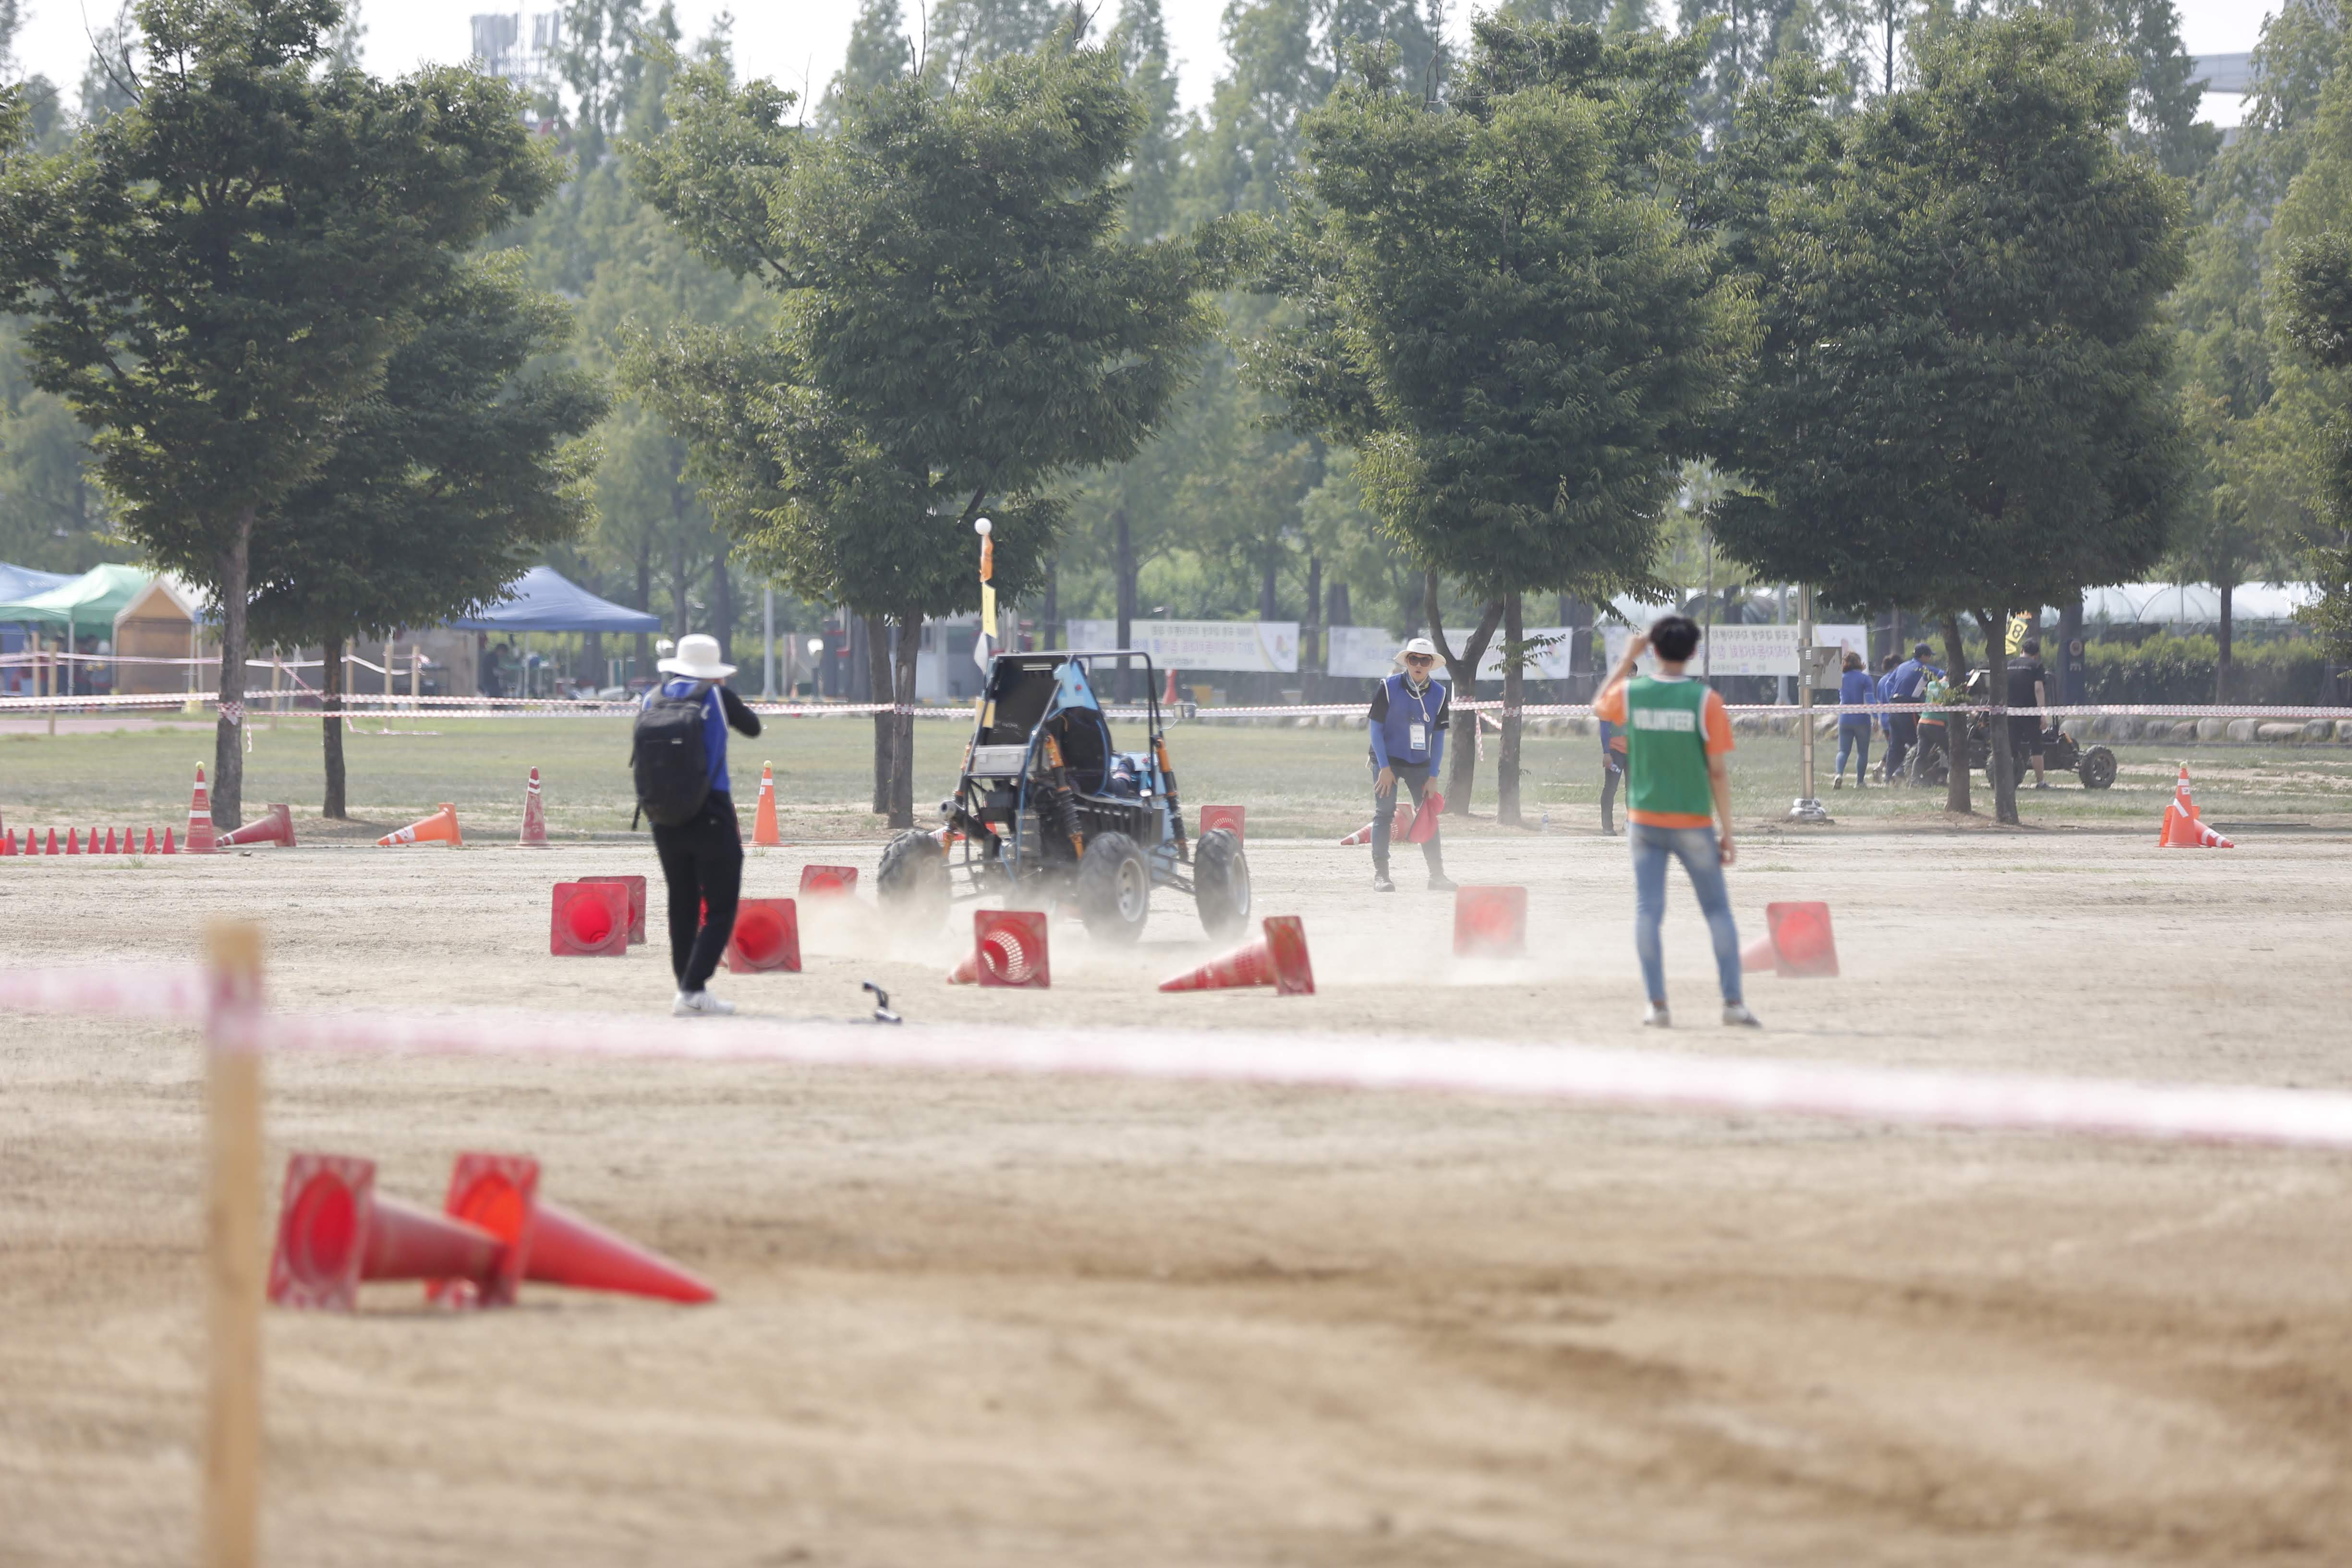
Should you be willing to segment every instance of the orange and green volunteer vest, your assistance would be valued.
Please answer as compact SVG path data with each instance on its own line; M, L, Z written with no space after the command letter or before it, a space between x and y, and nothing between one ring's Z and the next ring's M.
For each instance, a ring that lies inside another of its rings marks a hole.
M1639 676L1626 689L1628 752L1627 770L1628 811L1711 817L1714 806L1707 769L1705 739L1705 705L1711 688L1697 679L1672 681Z

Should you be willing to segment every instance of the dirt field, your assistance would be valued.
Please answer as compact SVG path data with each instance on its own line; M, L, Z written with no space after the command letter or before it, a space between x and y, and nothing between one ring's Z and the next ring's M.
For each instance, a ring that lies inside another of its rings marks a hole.
M1408 1565L2341 1563L2352 1556L2352 1167L2339 1157L1587 1112L1519 1103L708 1066L396 1058L271 1062L271 1180L297 1147L373 1156L386 1191L431 1203L462 1147L537 1153L550 1194L679 1258L722 1292L702 1310L529 1288L519 1310L457 1317L421 1310L415 1287L375 1287L355 1318L274 1313L268 1323L270 1561L285 1564ZM2142 834L1845 833L1752 837L1732 884L1748 931L1774 897L1832 901L1844 978L1751 983L1761 1037L1716 1027L1702 930L1679 883L1666 936L1680 1030L1640 1032L1622 844L1581 835L1457 844L1456 876L1530 886L1535 960L1469 971L1449 957L1450 909L1403 854L1394 899L1366 891L1364 850L1279 840L1252 846L1261 910L1305 916L1322 994L1157 996L1150 984L1208 953L1190 910L1162 904L1139 951L1108 954L1057 926L1051 994L948 990L950 942L812 916L804 974L719 979L748 1016L848 1017L867 976L888 985L914 1028L975 1019L1407 1032L2192 1080L2352 1088L2352 835L2279 830L2229 854L2158 853ZM197 1058L186 1030L9 1016L0 1040L0 1564L187 1563L198 1468ZM16 962L187 960L208 915L265 917L274 1005L658 1012L670 990L657 946L614 962L546 957L546 885L562 874L651 869L646 851L594 843L554 851L298 849L213 859L0 861L0 917ZM866 843L759 855L748 890L789 894L805 858L874 866Z

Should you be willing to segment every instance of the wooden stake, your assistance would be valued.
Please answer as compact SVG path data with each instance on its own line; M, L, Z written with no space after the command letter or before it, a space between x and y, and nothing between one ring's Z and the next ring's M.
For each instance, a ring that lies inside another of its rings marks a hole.
M250 921L216 921L206 929L206 946L212 987L207 1022L207 1101L206 1262L209 1362L200 1562L205 1568L252 1568L257 1561L262 1433L261 1331L264 1288L261 1061L253 1025L258 1013L262 955L261 927Z

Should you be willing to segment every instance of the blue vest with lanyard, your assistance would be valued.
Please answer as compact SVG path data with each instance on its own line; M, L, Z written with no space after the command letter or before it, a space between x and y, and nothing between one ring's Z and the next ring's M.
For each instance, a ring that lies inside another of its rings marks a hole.
M1432 763L1442 752L1443 732L1436 725L1445 712L1449 689L1433 679L1416 693L1401 671L1386 677L1387 700L1383 720L1375 731L1374 758L1383 765Z

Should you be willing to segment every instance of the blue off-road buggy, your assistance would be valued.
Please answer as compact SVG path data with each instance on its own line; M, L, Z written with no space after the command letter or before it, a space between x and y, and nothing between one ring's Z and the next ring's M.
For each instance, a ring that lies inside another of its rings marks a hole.
M955 794L941 805L942 829L903 831L887 846L877 876L877 896L885 910L935 930L952 899L995 897L1012 907L1049 910L1072 903L1091 934L1113 942L1134 942L1147 922L1151 889L1163 887L1193 896L1205 930L1220 938L1239 931L1251 913L1251 883L1242 842L1230 829L1214 828L1189 846L1148 656L1131 652L1076 650L996 656ZM1091 679L1095 667L1116 670L1124 659L1142 667L1147 733L1140 751L1119 752Z

